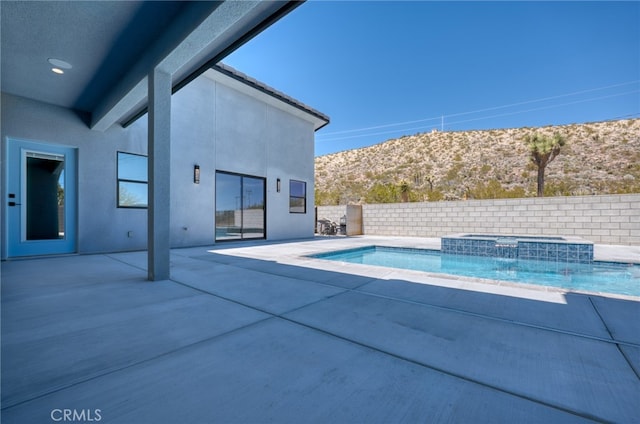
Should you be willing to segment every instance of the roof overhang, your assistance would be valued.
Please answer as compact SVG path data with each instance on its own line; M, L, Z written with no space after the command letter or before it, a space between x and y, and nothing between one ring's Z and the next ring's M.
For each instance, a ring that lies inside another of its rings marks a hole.
M246 75L227 65L221 64L217 64L205 72L204 76L214 81L219 82L235 90L258 99L265 103L275 107L312 123L315 131L319 130L330 122L329 117L314 109L273 88Z
M58 1L36 2L4 0L0 2L1 38L2 91L75 110L92 129L103 131L117 123L121 124L144 112L147 106L148 76L155 68L171 75L174 92L202 73L244 43L301 4L297 1L138 1ZM55 76L46 62L48 58L59 58L71 62L75 66L62 76Z
M174 92L206 70L211 62L220 60L268 26L300 4L299 2L286 2L264 1L259 2L239 1L225 1L214 9L208 16L183 37L180 36L187 22L198 21L197 16L187 15L174 24L158 42L132 69L96 109L92 115L91 129L104 130L115 123L123 123L145 111L147 106L147 76L150 70L156 67L171 75Z

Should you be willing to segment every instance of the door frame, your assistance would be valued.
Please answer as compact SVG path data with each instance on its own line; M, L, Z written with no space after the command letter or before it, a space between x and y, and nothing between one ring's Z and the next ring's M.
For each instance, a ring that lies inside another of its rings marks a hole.
M214 243L237 241L264 240L267 238L267 178L253 175L216 169L215 172L214 197ZM217 221L216 217L218 204L217 203L217 198L219 187L217 183L217 178L218 174L223 174L233 176L240 177L240 205L239 205L241 225L240 226L240 236L237 238L217 238ZM244 214L245 210L243 205L244 201L243 195L244 189L244 178L249 178L262 180L263 184L263 188L262 193L264 205L263 208L263 228L262 226L263 234L261 237L244 237Z
M4 200L5 223L4 221L6 254L7 258L29 256L68 254L77 252L77 193L78 177L77 148L65 145L7 137L5 155L6 160L5 177L5 190L6 196ZM33 152L64 156L64 238L48 240L26 240L25 234L26 198L26 152Z

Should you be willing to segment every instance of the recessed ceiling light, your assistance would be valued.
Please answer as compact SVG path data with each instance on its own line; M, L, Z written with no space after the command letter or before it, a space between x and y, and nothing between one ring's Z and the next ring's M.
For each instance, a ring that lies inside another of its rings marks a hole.
M53 58L49 58L48 61L50 64L59 69L71 69L72 67L73 66L69 63L60 59Z
M64 71L62 69L56 68L55 67L51 69L52 71L53 72L57 74L64 74Z

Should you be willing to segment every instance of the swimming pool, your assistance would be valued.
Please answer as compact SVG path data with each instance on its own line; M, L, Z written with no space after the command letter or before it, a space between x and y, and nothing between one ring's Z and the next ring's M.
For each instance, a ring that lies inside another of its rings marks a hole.
M640 296L640 265L595 261L589 264L581 263L530 260L446 254L436 250L373 246L311 255L312 257L329 260L446 274L555 287L570 290L611 293L635 296Z

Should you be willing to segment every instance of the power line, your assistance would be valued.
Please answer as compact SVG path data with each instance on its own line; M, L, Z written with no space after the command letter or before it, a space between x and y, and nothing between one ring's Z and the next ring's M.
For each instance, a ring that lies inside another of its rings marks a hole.
M474 121L486 119L490 119L498 117L507 116L541 110L581 103L592 101L605 99L614 97L618 97L639 92L640 92L640 89L626 92L592 98L579 100L574 101L560 104L540 107L536 108L513 112L505 113L478 118L475 118L459 121L449 123L448 125L452 125Z
M615 121L617 120L628 119L636 117L640 117L640 112L635 112L637 113L633 113L619 116L610 118L603 121L604 122Z
M424 122L440 120L442 125L444 118L448 118L472 114L494 110L551 100L597 91L639 83L640 80L635 80L622 83L595 88L577 91L569 93L537 99L519 102L505 105L486 108L471 111L439 116L430 118L425 118L416 120L400 122L348 130L336 131L317 135L317 138L332 135L345 134L359 132L404 125L412 124L420 122ZM356 137L346 137L344 138L334 138L318 141L330 141ZM389 133L389 132L382 133L368 134L367 135L375 135ZM390 132L402 131L401 129ZM366 135L361 135L361 137Z
M447 123L447 125L451 125L499 117L513 115L535 111L548 109L581 103L626 95L639 92L640 92L640 89L626 92L586 99L578 100L570 102L518 111L505 113L458 121ZM401 128L394 130L354 135L342 137L337 137L320 140L316 140L324 142L343 140L357 138L395 133L403 131L411 131L423 129L431 127L433 125L422 125L422 126L407 128ZM458 116L471 113L470 112L447 116ZM486 110L490 110L495 108L483 109ZM522 102L523 105L526 102Z
M522 105L561 98L596 91L628 85L634 84L640 82L640 80L636 80L623 83L606 86L598 88L583 90L571 93L560 95L543 98L535 100L525 101L502 106L493 107L471 112L466 112L455 114L448 115L447 117L452 117L481 112Z

